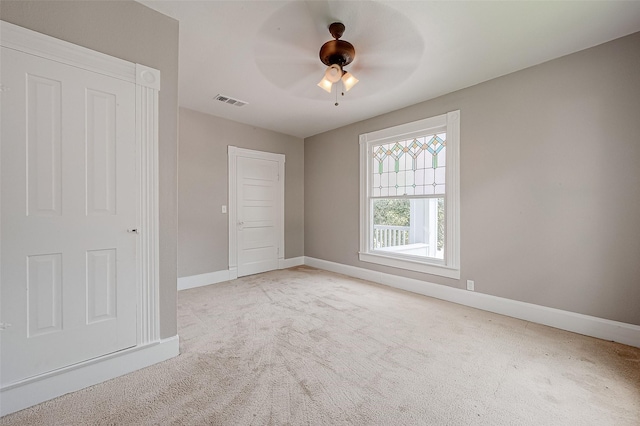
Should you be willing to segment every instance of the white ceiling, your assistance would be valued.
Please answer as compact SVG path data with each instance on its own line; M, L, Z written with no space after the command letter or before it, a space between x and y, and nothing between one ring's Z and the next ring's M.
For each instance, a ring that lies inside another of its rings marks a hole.
M180 21L180 53L179 106L299 137L306 137L420 102L574 52L600 44L640 30L640 2L598 1L575 2L517 1L490 2L480 1L447 2L417 1L180 1L137 0L149 7ZM339 99L339 107L334 106L335 94L329 94L316 86L326 68L317 57L321 44L332 39L326 27L335 20L344 23L347 28L342 38L355 45L356 59L347 69L360 79L359 84ZM218 93L248 102L246 106L236 107L213 100Z

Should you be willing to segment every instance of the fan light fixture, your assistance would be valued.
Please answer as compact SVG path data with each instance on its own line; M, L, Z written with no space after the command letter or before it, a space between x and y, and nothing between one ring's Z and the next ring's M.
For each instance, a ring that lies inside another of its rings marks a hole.
M336 22L329 25L329 31L335 40L327 41L321 48L319 53L320 59L324 64L328 66L321 81L317 85L329 93L331 93L334 84L342 81L344 91L349 91L359 80L343 68L352 62L355 57L355 49L351 43L340 39L345 29L344 24ZM337 107L338 102L334 103Z

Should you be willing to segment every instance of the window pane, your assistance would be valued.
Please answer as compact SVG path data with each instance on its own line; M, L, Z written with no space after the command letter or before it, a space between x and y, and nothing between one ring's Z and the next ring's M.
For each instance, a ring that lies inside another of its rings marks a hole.
M423 184L426 185L433 185L434 181L435 171L434 169L426 169L424 172Z
M440 194L444 195L446 155L446 132L421 137L393 142L373 147L371 161L372 185L370 193L383 195Z
M445 168L443 167L439 167L435 169L434 174L434 180L437 185L444 184L445 182Z
M445 221L444 198L433 198L429 199L376 199L372 201L373 218L372 235L372 250L377 250L399 254L444 259L444 225Z
M384 188L388 188L389 184L388 181L389 174L387 173L383 173L382 175L381 173L380 186L381 184L381 189Z

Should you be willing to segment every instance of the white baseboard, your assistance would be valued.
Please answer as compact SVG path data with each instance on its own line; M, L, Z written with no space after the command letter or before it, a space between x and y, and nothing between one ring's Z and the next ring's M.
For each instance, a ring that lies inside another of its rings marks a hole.
M279 259L279 269L285 269L293 267L298 266L304 265L304 258L305 257L301 256L299 257L284 259Z
M218 283L237 278L232 276L231 271L226 270L219 271L196 275L178 278L177 283L177 290L184 290Z
M166 360L179 355L179 338L177 335L148 345L128 349L37 376L3 387L0 391L0 416L12 413L59 396L85 388Z
M228 270L223 270L202 274L178 278L178 282L177 285L178 291L209 285L232 280L237 278L237 268L233 267ZM285 259L278 259L278 269L283 269L304 265L304 256Z
M638 347L640 347L640 326L600 318L533 304L465 290L394 275L309 257L305 257L305 265L314 267L382 284L420 294L476 308L585 335Z

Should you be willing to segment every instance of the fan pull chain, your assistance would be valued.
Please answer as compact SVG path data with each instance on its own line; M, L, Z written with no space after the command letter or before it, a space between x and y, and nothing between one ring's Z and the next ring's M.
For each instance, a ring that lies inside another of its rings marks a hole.
M338 88L336 83L335 87L336 85L335 99L336 97L335 105L336 107L339 106L338 99L337 101L338 97Z

